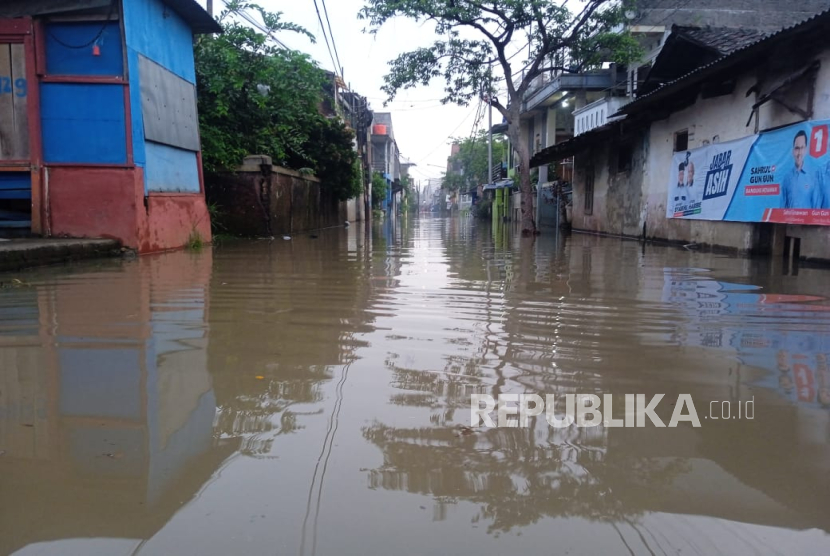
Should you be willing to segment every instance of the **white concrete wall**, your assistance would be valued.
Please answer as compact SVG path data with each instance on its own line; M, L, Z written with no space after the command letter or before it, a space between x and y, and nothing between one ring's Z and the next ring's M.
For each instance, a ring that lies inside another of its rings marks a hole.
M512 221L517 222L521 222L521 191L517 191L512 193L510 197L510 208L509 206L510 214L509 216Z
M643 211L648 236L672 241L693 242L732 247L744 250L750 249L754 224L686 219L667 219L666 214L667 190L670 180L675 133L684 130L689 130L689 149L699 148L709 142L724 142L754 134L754 127L746 125L755 96L746 97L745 92L756 82L753 76L744 76L738 82L732 94L709 99L699 99L693 106L672 114L669 118L652 123L649 134L649 150L643 176Z
M554 145L556 142L556 137L557 111L554 109L548 109L547 114L547 136L546 145L542 148Z
M607 216L609 182L608 149L604 146L599 146L589 152L575 156L575 179L576 185L573 196L573 227L591 232L613 234L618 232L610 228ZM585 188L587 172L593 167L594 183L593 209L590 214L585 214Z
M800 226L786 225L786 235L801 238L801 256L806 258L819 259L830 259L830 226ZM830 119L830 48L817 58L821 61L821 66L816 79L813 120ZM761 130L778 127L800 121L800 117L774 102L768 102L759 109L759 122ZM792 102L797 102L799 106L806 106L806 95L796 96L792 98Z
M545 124L544 115L540 113L534 116L533 123L533 141L531 147L531 156L545 147L544 140L544 134ZM538 137L538 144L537 141L537 135Z
M609 163L615 155L613 146L606 142L576 156L573 220L574 229L621 235L640 235L645 223L647 236L656 239L730 247L745 251L752 248L762 224L666 218L667 189L670 181L675 132L687 130L689 134L688 149L694 149L713 142L724 142L756 134L755 120L747 124L756 95L745 96L747 92L758 80L754 70L739 78L732 94L707 99L699 98L695 104L662 120L652 122L639 156L635 156L634 164L642 167L632 169L629 178L610 172ZM801 238L801 253L803 257L830 260L830 227L779 225L777 233L783 230L784 235ZM830 119L830 48L820 56L821 65L815 88L813 120ZM759 110L758 123L761 131L802 121L801 117L773 102L768 102ZM594 199L592 215L584 214L585 182L587 166L594 168ZM796 90L788 100L799 106L806 107L806 93ZM635 198L641 189L642 195L636 201L639 205L639 222L634 222L636 207L624 206L630 198ZM766 76L765 83L777 83L794 69L785 74ZM805 65L812 60L804 58Z

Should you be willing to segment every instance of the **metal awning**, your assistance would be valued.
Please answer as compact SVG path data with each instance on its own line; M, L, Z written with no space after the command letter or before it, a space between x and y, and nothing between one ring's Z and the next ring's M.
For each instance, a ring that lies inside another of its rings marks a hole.
M561 160L572 156L604 139L611 131L617 122L614 121L577 136L567 141L555 144L540 151L533 156L530 160L530 167L533 168Z
M501 180L497 182L484 185L484 190L492 190L506 188L512 188L514 184L513 180L508 179L506 180Z
M508 124L506 123L501 123L499 124L494 124L490 129L491 133L495 135L501 134L505 134L507 132L508 128Z

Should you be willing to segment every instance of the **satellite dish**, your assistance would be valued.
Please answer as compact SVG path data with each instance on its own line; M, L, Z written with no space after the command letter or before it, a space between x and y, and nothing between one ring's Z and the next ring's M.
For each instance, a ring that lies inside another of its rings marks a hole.
M634 10L626 10L624 13L626 19L631 20L635 19L637 16L637 12Z

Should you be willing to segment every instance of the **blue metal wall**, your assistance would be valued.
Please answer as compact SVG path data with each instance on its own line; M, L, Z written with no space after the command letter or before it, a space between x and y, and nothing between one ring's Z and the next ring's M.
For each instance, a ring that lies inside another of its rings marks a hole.
M165 6L161 0L124 0L126 39L128 53L139 53L154 61L189 82L195 83L195 67L193 57L193 33L187 23L170 8Z
M126 126L123 87L116 84L44 83L41 87L41 117L44 160L48 163L126 164L127 160L126 143ZM122 42L118 23L93 22L89 23L46 23L46 73L51 76L104 76L118 78L124 75Z
M47 54L46 61L47 73L51 75L78 75L119 76L123 75L123 53L120 27L117 22L105 24L98 22L89 23L47 23L45 41ZM93 48L96 44L98 55L93 55ZM88 44L99 35L93 44Z
M48 163L70 163L125 164L127 160L126 145L126 127L124 107L124 89L121 85L45 83L41 85L41 118L44 160Z
M0 199L31 199L31 174L27 172L0 172Z
M145 183L149 191L178 192L187 192L196 193L200 192L200 186L197 155L193 152L148 141L146 145L146 156Z
M137 166L144 168L145 178L145 193L152 191L176 191L199 192L200 186L195 153L146 141L141 108L142 102L140 91L139 54L147 57L188 82L195 84L195 66L193 56L193 35L189 26L171 9L158 0L124 0L124 15L131 96L134 160Z

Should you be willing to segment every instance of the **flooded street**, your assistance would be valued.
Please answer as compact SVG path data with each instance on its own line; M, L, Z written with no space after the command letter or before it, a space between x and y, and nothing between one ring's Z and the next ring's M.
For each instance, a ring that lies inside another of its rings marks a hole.
M830 271L806 268L786 275L775 263L590 236L540 237L534 242L498 233L474 220L425 218L398 225L353 226L286 241L237 241L202 250L78 264L3 276L0 292L0 555L139 555L609 554L826 554L830 537ZM625 394L666 395L656 412L667 424L679 394L691 394L702 426L553 428L540 415L525 428L470 428L470 394L612 394L615 418L625 416ZM734 413L754 400L754 416Z

